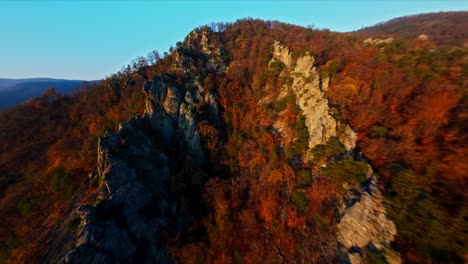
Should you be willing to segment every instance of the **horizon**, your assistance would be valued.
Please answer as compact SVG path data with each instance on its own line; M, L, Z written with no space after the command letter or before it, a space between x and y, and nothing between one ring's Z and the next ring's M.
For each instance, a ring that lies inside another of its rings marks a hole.
M0 23L10 26L0 28L0 34L4 40L3 47L0 51L0 78L15 79L49 78L56 79L93 81L102 79L118 71L138 56L144 56L153 49L162 54L166 52L195 28L215 22L234 22L239 19L248 18L279 21L305 27L313 25L315 28L326 29L337 32L348 32L371 26L399 17L427 13L468 10L468 2L452 1L408 1L404 2L376 1L315 1L235 2L228 1L215 3L210 1L191 2L53 2L0 2ZM219 9L221 3L224 8Z

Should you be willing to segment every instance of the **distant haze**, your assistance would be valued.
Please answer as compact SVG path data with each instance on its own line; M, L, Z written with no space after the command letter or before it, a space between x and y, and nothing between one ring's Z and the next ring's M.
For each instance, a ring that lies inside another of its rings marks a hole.
M13 106L26 101L29 99L40 96L44 90L50 87L55 87L57 91L64 94L69 93L74 90L73 89L82 87L84 81L80 80L70 80L46 78L13 79L0 78L0 110Z

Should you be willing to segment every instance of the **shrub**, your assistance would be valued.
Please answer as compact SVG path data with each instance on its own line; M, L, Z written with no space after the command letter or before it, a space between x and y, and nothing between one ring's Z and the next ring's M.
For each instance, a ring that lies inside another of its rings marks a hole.
M241 252L236 248L233 253L233 262L236 264L243 264L244 262L244 258Z
M285 110L288 105L291 104L295 104L296 100L296 99L295 95L288 95L275 102L273 106L276 110L280 112L281 111Z
M279 60L278 59L274 59L274 60L270 65L271 73L275 76L279 76L284 68L285 68L285 64Z
M332 107L329 111L330 115L332 115L337 121L341 121L342 117L341 118L341 113L339 111L336 107Z
M305 116L303 115L299 115L294 124L295 133L295 137L296 139L289 149L288 147L285 151L285 157L289 160L301 155L307 150L308 146L309 135L308 130L305 124Z
M303 194L297 191L294 191L291 197L291 205L300 211L304 211L307 207L309 203L309 199Z
M271 154L270 157L270 161L273 165L278 164L279 160L279 157L276 149L274 149Z
M334 60L331 60L327 62L325 67L323 68L322 72L324 76L328 77L332 78L331 77L335 76L338 71L339 67L339 63Z
M323 145L316 145L315 147L311 149L311 153L313 157L314 160L317 160L322 157L325 153L325 146Z
M8 254L9 256L7 248L3 247L1 248L0 249L0 264L2 264L6 263L6 262L8 258Z
M71 198L75 190L76 186L73 180L71 173L70 173L66 171L62 168L57 168L49 175L51 179L51 183L53 191L61 194L64 195L64 198L69 199Z
M10 250L17 248L19 245L20 244L18 239L16 235L12 234L10 234L7 239L6 242L7 249Z
M30 217L34 214L33 209L33 199L30 197L25 197L27 198L23 198L18 202L17 207L18 212L24 217Z
M77 216L75 217L66 224L68 230L76 230L76 228L80 225L81 221L81 218Z
M315 161L319 159L325 155L333 157L346 151L346 149L336 137L331 137L328 141L326 145L317 145L313 148L311 149L311 153Z
M435 197L422 188L418 183L417 174L412 170L400 164L392 164L391 171L393 175L386 201L390 205L388 209L388 214L398 227L399 233L402 238L413 241L415 247L419 253L435 260L435 263L462 263L463 255L465 251L466 231L466 222L467 212L465 208L457 213L448 214L437 205ZM445 181L441 181L437 183L443 185Z
M330 156L335 156L346 151L345 147L339 141L336 137L331 137L325 146L325 152Z
M381 253L377 252L373 249L368 246L365 249L367 263L384 264L388 264L387 260L385 258Z
M288 87L291 87L294 81L294 79L292 77L288 76L283 76L285 77L280 77L280 84L285 85Z
M298 58L303 57L308 53L312 56L313 56L312 52L305 49L301 49L299 50L295 50L291 51L291 56L293 60L297 60Z
M366 175L368 171L368 165L364 162L355 160L351 158L349 158L341 161L336 161L329 163L327 167L323 169L324 174L329 176L335 184L335 185L340 186L345 182L355 187L357 184L361 184L367 181Z
M386 127L379 125L375 125L371 127L370 132L370 136L374 138L387 138L388 136L388 130Z
M308 170L302 170L299 174L298 186L302 188L311 186L312 182L312 175L310 171Z

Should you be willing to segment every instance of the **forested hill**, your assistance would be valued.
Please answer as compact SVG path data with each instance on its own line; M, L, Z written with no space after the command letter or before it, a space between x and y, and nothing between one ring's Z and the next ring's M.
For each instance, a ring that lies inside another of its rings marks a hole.
M428 37L427 41L431 42L433 45L442 46L440 45L455 46L468 46L468 33L465 26L468 24L468 12L441 12L438 13L415 15L397 18L379 24L371 27L367 27L355 32L370 37L395 37L407 40L413 40L422 35L426 35Z
M38 97L48 88L55 88L57 92L66 94L71 93L74 89L78 89L84 85L85 81L77 80L69 80L45 78L17 79L4 79L0 78L0 110L22 103L34 97ZM87 83L94 83L97 81L91 81Z
M166 53L152 52L145 57L139 57L121 71L97 83L87 85L67 96L50 89L40 97L0 113L0 263L42 262L47 263L153 263L331 263L466 263L467 221L467 103L468 49L463 45L466 32L462 27L452 27L450 34L444 34L445 27L431 27L411 21L438 21L445 25L466 17L467 12L429 14L403 18L355 33L342 33L310 29L274 21L244 19L231 23L215 23L195 29ZM398 27L408 24L409 34Z

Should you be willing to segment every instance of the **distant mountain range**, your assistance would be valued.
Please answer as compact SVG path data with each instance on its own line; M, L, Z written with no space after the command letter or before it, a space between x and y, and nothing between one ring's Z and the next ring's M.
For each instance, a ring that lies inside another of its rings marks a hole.
M70 80L62 79L42 78L14 79L0 78L0 110L19 104L28 100L29 99L40 96L44 90L50 87L55 87L58 92L66 94L71 92L75 88L79 88L87 81L79 80ZM98 81L91 81L87 83L93 83Z

